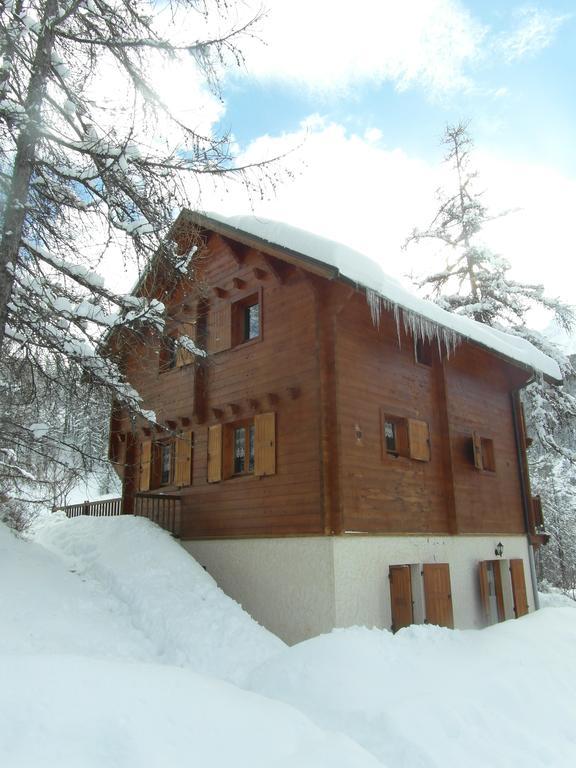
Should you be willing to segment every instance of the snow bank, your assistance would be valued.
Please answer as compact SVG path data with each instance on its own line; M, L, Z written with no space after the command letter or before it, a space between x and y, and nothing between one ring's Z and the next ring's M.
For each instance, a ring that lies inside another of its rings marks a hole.
M52 516L36 530L35 541L64 557L67 563L84 578L92 580L115 600L121 602L133 625L142 631L155 648L155 657L162 662L182 666L237 683L242 681L255 666L284 648L283 642L258 624L234 601L222 592L215 582L171 536L146 519L123 516L112 518L81 517L68 520L63 516Z
M379 316L382 298L385 305L402 310L404 325L417 333L422 328L427 336L434 332L426 326L426 321L441 329L440 336L450 345L456 335L476 342L530 368L548 375L557 380L562 378L558 364L525 340L487 326L465 317L448 312L432 302L419 298L393 278L385 273L378 261L344 245L285 223L249 215L227 217L213 212L207 212L205 217L256 237L270 244L280 246L334 268L340 276L366 288L374 313Z
M478 768L543 767L566 768L576 765L576 653L576 611L569 608L548 609L480 631L455 631L429 626L413 626L397 633L359 628L338 630L289 648L254 672L250 684L252 689L295 705L322 726L348 734L386 764L398 768Z
M207 768L378 768L381 763L344 735L326 733L289 706L240 689L232 685L182 668L152 662L158 649L143 630L132 623L135 614L130 607L90 578L69 571L58 556L33 543L18 539L0 523L0 617L0 765L10 768L181 768L200 766ZM55 525L53 531L44 530L43 537L63 546L66 537L57 533ZM188 637L189 646L203 645L202 631ZM240 631L237 643L251 643L248 633ZM206 588L206 600L216 606L217 602ZM215 628L207 623L205 634L212 636ZM78 531L82 528L71 521L65 525ZM94 539L103 539L93 528ZM196 581L208 579L202 572ZM229 611L236 614L229 600Z

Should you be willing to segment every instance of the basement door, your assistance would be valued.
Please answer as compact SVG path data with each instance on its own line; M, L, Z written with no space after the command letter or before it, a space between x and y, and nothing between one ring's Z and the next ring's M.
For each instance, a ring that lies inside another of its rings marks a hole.
M412 590L411 581L411 569L409 565L395 565L389 567L389 576L391 603L392 624L391 629L395 632L414 623Z
M448 563L425 563L422 570L424 587L426 614L425 623L454 628L450 575Z

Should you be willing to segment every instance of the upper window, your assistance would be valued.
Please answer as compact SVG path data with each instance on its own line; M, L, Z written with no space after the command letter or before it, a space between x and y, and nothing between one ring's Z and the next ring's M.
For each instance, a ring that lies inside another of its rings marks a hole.
M384 456L404 457L425 462L431 461L430 435L427 422L416 419L395 416L382 412L382 443Z
M232 306L232 345L235 346L261 338L261 306L259 293L256 293L234 302Z
M433 362L433 347L429 340L418 339L415 343L415 359L420 364L428 366L432 366Z

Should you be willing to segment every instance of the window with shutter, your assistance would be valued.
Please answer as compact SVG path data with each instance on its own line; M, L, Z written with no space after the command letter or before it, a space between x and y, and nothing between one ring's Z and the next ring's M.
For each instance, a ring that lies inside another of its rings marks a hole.
M182 367L194 363L195 359L194 353L179 344L178 345L176 355L176 367ZM196 326L190 323L188 324L183 324L179 330L179 338L185 336L193 342L195 342L196 336Z
M484 437L475 431L472 436L472 447L474 464L477 469L489 472L495 472L496 468L494 447L494 443L492 439Z
M388 456L409 458L419 461L429 462L431 459L430 438L428 423L421 420L391 415L382 409L381 415L382 448L384 457Z
M424 421L413 419L407 419L408 429L409 457L415 460L427 462L431 460L431 455L429 429L428 424Z

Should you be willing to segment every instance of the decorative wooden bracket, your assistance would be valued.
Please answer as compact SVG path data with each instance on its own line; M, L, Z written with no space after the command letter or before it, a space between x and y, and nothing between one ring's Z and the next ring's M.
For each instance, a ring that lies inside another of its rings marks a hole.
M257 279L261 281L266 279L268 273L264 270L258 267L253 268L253 273L256 278Z
M246 286L246 281L240 278L236 277L234 278L233 279L233 284L235 288L240 289L244 289Z
M152 432L151 428L147 427L142 427L142 431L145 436L150 436Z
M230 403L226 405L232 415L237 415L240 413L241 409L239 405L235 403Z
M279 400L279 396L275 393L267 393L267 395L266 396L270 405L274 405L278 404Z
M220 298L225 298L228 296L228 292L224 289L220 287L215 287L214 286L213 291L216 296Z
M171 430L175 430L177 426L177 422L174 420L169 419L171 420L165 420L166 427Z
M158 424L156 425L155 426L155 431L158 433L163 433L165 430L165 428Z
M218 408L213 408L211 409L213 414L216 419L221 419L223 416L224 415L222 410Z
M186 427L190 426L191 422L190 418L188 417L180 417L179 420L182 427Z
M227 247L235 261L240 266L244 263L248 249L248 247L244 245L222 235L220 235L220 238Z
M294 400L298 399L300 397L301 393L300 387L296 386L295 386L286 387L291 399Z
M249 406L252 410L256 410L259 408L260 404L259 400L252 398L251 397L248 401Z
M292 267L271 256L264 254L263 257L270 271L275 277L279 284L284 284Z

